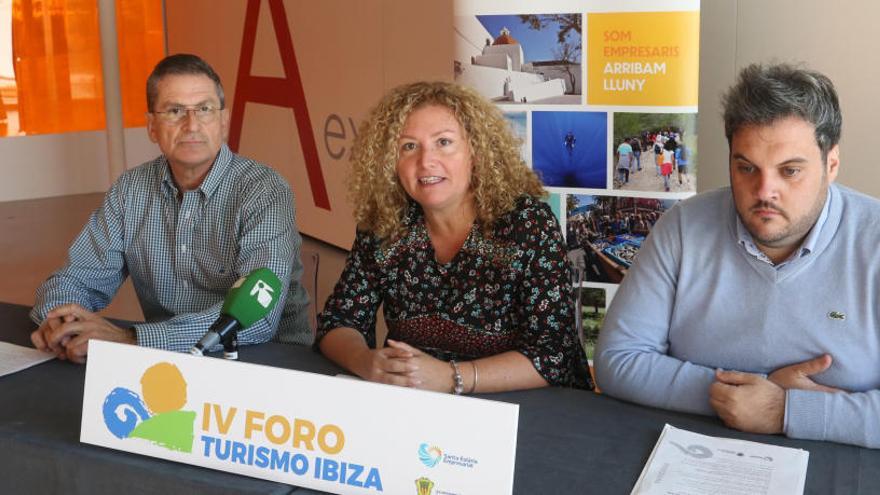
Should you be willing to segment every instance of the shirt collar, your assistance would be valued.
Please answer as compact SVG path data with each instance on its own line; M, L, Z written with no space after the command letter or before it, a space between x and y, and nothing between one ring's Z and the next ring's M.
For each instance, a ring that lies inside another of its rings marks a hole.
M216 157L208 174L197 189L203 193L206 198L210 198L219 186L227 168L232 159L233 153L228 147L226 143L223 143ZM168 191L177 194L179 190L177 185L174 181L172 173L166 157L162 154L161 158L162 166L162 182Z
M826 196L825 203L819 216L808 234L803 241L799 248L794 251L787 259L773 266L778 268L797 258L808 255L815 250L820 234L826 222L829 215L830 205L832 200L831 189L829 186ZM738 243L745 248L748 253L762 261L773 264L771 260L759 249L755 243L753 238L745 227L738 213L735 214L736 220L736 231Z

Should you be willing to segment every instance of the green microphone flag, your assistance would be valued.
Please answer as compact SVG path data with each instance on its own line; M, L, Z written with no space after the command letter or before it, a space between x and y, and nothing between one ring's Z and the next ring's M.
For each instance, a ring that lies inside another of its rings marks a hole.
M221 312L234 318L240 323L242 328L246 328L268 315L281 295L281 282L275 274L267 268L260 268L235 282L226 297Z
M281 281L272 271L266 268L261 268L253 271L235 282L228 292L221 309L219 317L204 336L191 348L190 352L195 355L201 355L206 351L221 343L225 344L223 350L231 356L237 356L237 348L236 333L241 329L249 327L269 314L276 304L282 293ZM228 357L233 360L238 357Z

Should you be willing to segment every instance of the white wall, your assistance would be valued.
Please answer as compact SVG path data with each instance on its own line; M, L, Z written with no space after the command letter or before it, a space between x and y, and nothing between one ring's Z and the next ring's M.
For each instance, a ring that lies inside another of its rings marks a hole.
M109 185L109 172L106 131L90 131L72 133L0 138L0 178L0 201L6 201L104 191Z
M109 188L110 178L108 157L107 132L103 131L94 131L0 138L0 201L9 201L102 192ZM158 155L158 147L149 141L145 128L125 128L126 167L130 168Z
M841 143L841 169L838 182L876 197L880 197L880 168L874 155L876 117L880 111L877 83L880 78L880 68L875 62L880 46L880 36L875 35L876 19L880 18L880 3L873 0L850 0L832 3L816 0L702 0L701 8L700 92L698 130L698 145L700 160L698 188L703 191L728 184L727 159L728 150L721 119L720 96L734 81L739 70L752 62L800 62L829 76L835 84L840 98L844 122Z

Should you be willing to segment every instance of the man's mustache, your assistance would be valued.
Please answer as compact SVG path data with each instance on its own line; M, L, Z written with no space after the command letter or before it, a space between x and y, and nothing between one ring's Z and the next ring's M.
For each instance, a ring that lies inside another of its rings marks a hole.
M750 211L763 210L771 210L775 211L787 219L788 217L787 213L781 208L771 202L765 201L757 201L750 209Z

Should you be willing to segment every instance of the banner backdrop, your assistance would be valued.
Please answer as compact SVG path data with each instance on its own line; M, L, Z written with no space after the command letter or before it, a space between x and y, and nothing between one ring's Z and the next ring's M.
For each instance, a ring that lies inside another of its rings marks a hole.
M677 201L695 194L698 162L696 127L698 92L699 34L699 0L550 0L539 2L523 0L456 0L454 16L455 37L454 58L455 81L476 88L483 96L497 102L523 142L523 157L541 177L550 193L549 201L563 228L581 302L585 349L590 360L606 308L649 231L661 214Z
M188 0L184 2L165 2L169 53L187 52L199 54L212 64L224 83L227 103L231 113L230 146L242 154L272 166L288 179L294 191L299 229L304 233L348 250L356 232L344 181L348 170L350 148L360 122L385 91L402 83L423 79L451 80L452 5L445 2L419 2L417 18L412 16L414 6L410 0L323 0L319 1L245 0Z

